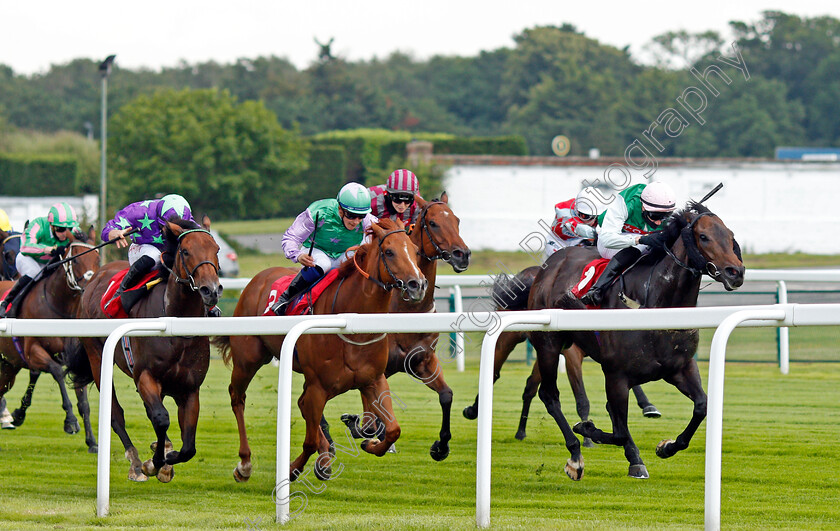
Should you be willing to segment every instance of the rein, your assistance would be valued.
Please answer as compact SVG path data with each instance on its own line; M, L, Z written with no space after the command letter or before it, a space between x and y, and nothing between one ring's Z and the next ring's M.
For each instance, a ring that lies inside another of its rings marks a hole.
M445 204L439 200L431 200L424 208L420 220L421 237L420 242L421 243L420 248L421 257L429 261L432 261L440 259L447 263L449 263L452 257L450 253L442 249L433 238L426 220L426 216L431 206L438 204ZM429 240L437 254L434 256L427 256L425 252L422 240L424 233ZM410 235L410 229L408 232Z
M703 257L699 250L693 237L693 227L699 219L705 216L716 216L710 212L704 212L699 214L685 227L681 231L681 237L688 253L688 264L679 259L670 248L664 247L666 254L673 259L678 266L688 271L694 276L700 276L706 274L715 279L722 274L713 263Z
M179 245L178 248L178 254L181 258L181 267L186 273L185 277L180 277L175 271L177 265L173 263L173 268L168 267L162 259L161 264L173 277L178 284L186 284L193 292L199 289L195 283L194 275L198 268L206 264L211 265L215 270L218 276L219 271L219 267L211 261L205 260L198 263L191 271L187 269L185 263L184 252L180 247L180 243L181 239L188 234L197 232L211 234L208 230L200 228L186 230L178 236ZM161 254L165 254L164 250Z
M372 277L359 266L356 259L356 254L353 255L353 262L356 269L364 278L370 280L387 292L396 287L404 293L407 288L404 282L396 277L390 268L388 264L387 258L383 256L382 249L382 245L387 237L392 234L406 232L403 230L395 230L386 233L380 239L378 244L379 250L379 254L385 267L393 282L389 283L384 283L379 279Z

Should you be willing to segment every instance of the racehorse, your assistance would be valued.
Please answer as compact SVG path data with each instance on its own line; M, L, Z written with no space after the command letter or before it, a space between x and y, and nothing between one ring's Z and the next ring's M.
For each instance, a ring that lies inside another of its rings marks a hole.
M17 232L7 232L0 230L0 280L16 280L19 276L16 268L15 261L16 257L20 249L21 239L21 234Z
M351 389L360 389L365 411L375 406L385 417L385 435L383 441L366 440L361 443L362 450L381 457L401 434L394 416L389 387L384 374L388 360L387 334L334 335L304 335L298 340L293 369L304 374L305 382L298 404L306 423L306 433L302 453L290 464L290 478L296 478L312 454L320 453L315 465L315 475L324 481L330 477L331 466L322 462L321 456L329 452L330 444L320 426L326 401ZM373 240L358 247L352 257L339 266L337 277L314 303L313 314L356 313L386 313L389 307L392 288L397 287L403 296L416 303L424 298L428 283L417 265L420 258L418 249L409 239L401 222L384 219L371 226ZM284 337L275 335L216 337L213 342L219 348L226 363L233 365L229 389L232 408L237 420L240 440L239 454L240 460L234 471L234 478L240 482L250 479L252 465L244 418L245 392L258 369L280 354ZM276 267L258 272L243 290L233 316L255 316L264 314L274 281L283 276L297 274L295 269Z
M116 364L124 373L133 378L157 437L152 458L141 463L138 453L126 431L124 413L115 393L113 400L111 425L124 445L126 458L130 461L129 480L143 481L154 475L162 482L170 482L174 474L173 465L191 459L196 453L195 440L199 409L199 390L209 367L209 339L205 336L190 337L154 337L132 338L128 350L123 346L125 356L115 356ZM222 292L218 274L218 246L208 231L191 221L175 218L168 221L163 232L166 245L161 256L164 280L154 285L145 296L130 309L129 316L135 318L162 317L203 317L215 306ZM93 381L99 386L104 338L82 338L67 354L68 372L72 374L77 388ZM107 263L94 277L85 292L77 314L78 318L107 318L100 307L100 301L115 274L128 267L127 261ZM170 424L168 412L162 403L165 396L171 396L177 405L182 444L180 451L172 451L167 432Z
M637 478L650 477L627 426L629 387L661 379L673 385L694 403L693 414L685 430L675 440L663 440L656 448L656 456L667 458L688 447L690 440L706 415L706 398L695 358L700 333L695 330L603 331L598 337L591 331L557 332L529 332L528 336L536 350L542 381L538 394L560 428L571 456L566 463L565 472L572 480L579 480L583 474L584 466L576 433L590 438L596 443L622 446L629 463L629 476ZM606 291L603 308L619 308L632 299L645 308L696 307L702 274L707 274L731 292L743 284L745 270L738 245L731 230L714 214L699 202L689 202L684 209L673 214L661 231L659 243ZM561 410L556 380L560 349L572 342L601 365L607 397L607 410L610 416L613 433L602 432L591 420L580 421L572 431ZM557 308L582 310L585 306L568 290L578 282L584 266L598 256L592 250L581 248L565 248L548 259L547 267L537 274L529 301L529 309ZM551 289L540 289L544 284Z
M389 356L385 374L386 378L399 372L406 372L423 383L438 394L442 413L442 422L438 440L434 442L430 450L431 457L439 462L449 455L450 427L450 414L453 394L451 388L446 384L435 349L439 334L435 333L389 334ZM464 272L469 265L470 251L459 235L459 220L449 207L447 194L443 193L439 200L425 201L419 197L415 200L420 208L414 225L409 232L410 239L420 250L420 269L430 285L434 287L438 259L449 263L456 273ZM423 300L418 303L405 300L400 293L394 293L391 298L389 313L429 313L435 311L434 289L428 289ZM350 429L352 435L357 438L373 435L377 430L367 429L366 422L359 424L359 415L343 415L342 420ZM367 412L371 417L365 417L372 420L376 412ZM376 423L381 426L381 420Z
M71 232L69 238L71 243L65 248L61 265L48 264L29 286L29 291L19 303L18 319L68 319L74 317L84 291L90 280L99 268L99 253L87 242L89 238L83 232ZM21 402L21 406L12 413L14 427L23 425L36 382L41 372L49 372L58 384L62 399L62 407L65 412L64 431L69 434L78 433L80 427L67 392L60 354L65 351L66 339L56 337L30 337L22 338L0 337L0 397L12 387L19 371L27 367L30 372L29 384ZM96 441L91 428L87 389L76 389L78 411L82 417L86 435L85 439L89 452L96 453Z
M513 277L499 276L493 286L492 297L499 311L527 310L529 296L535 278L542 267L537 265L525 269ZM586 355L578 346L571 344L561 352L564 357L567 376L575 398L577 412L581 420L589 419L590 403L585 391L582 375L582 361ZM499 379L501 368L515 347L527 339L525 332L504 332L499 336L494 353L494 382ZM531 375L527 378L523 398L523 405L519 425L514 438L521 440L525 439L527 421L532 399L536 396L542 379L539 370L539 365L534 363ZM638 405L645 417L657 418L662 415L649 400L640 386L632 386ZM464 417L474 421L478 415L478 394L474 403L463 410ZM585 437L583 445L587 447L593 446L592 441ZM539 289L551 289L550 285L543 283Z

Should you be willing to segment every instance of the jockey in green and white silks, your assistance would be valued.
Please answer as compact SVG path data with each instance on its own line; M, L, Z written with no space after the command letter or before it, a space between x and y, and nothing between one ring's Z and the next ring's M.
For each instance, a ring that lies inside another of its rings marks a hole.
M622 191L599 218L600 230L597 243L598 250L602 257L612 259L588 294L582 296L581 301L590 306L600 305L604 289L610 285L615 278L640 257L642 252L647 249L645 238L650 238L649 234L661 230L663 221L676 209L676 196L671 187L663 182L633 185Z
M304 266L292 281L286 291L278 297L272 308L275 314L283 315L288 304L294 296L306 290L329 271L337 267L352 254L346 252L348 248L362 243L370 226L378 220L371 212L371 200L367 188L357 183L348 183L340 191L336 199L325 199L314 202L298 216L282 237L281 243L284 253L287 258Z

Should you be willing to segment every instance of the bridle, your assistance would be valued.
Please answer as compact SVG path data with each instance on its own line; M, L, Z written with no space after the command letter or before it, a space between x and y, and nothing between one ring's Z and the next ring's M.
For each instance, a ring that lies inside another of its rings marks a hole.
M705 216L717 216L710 212L701 212L694 219L681 230L681 237L686 248L689 263L685 263L676 256L670 248L663 246L665 253L674 260L678 266L688 271L694 276L701 276L705 274L716 280L720 277L721 272L713 262L705 258L700 251L693 236L693 228L699 219ZM740 250L735 242L737 252L740 258Z
M388 264L388 260L382 248L384 241L389 235L399 233L405 233L405 230L394 230L386 233L380 238L378 244L379 252L379 256L393 282L388 283L384 283L379 279L371 277L368 273L361 269L356 260L356 254L353 255L353 261L356 268L363 277L370 280L387 292L396 287L401 290L404 300L410 300L404 296L408 288L404 282L395 275Z
M420 249L421 257L429 261L432 261L440 259L449 264L452 258L451 253L442 249L433 238L426 219L426 216L431 206L438 204L443 205L444 203L439 200L433 200L423 207L422 213L419 220L421 233L420 242ZM424 250L423 241L423 237L424 233L437 253L433 256L427 256ZM409 229L406 233L410 234L412 229Z
M68 257L71 258L63 262L61 266L65 269L65 274L68 287L72 290L82 292L84 291L84 287L79 285L80 280L90 281L95 272L89 269L80 277L76 277L72 267L76 257L82 254ZM91 250L95 247L94 246L86 243L78 242L72 242L68 247L68 254L72 253L72 249L75 247L79 247Z
M178 266L178 261L176 260L171 269L161 260L162 266L168 271L178 284L185 284L193 291L198 291L198 287L195 282L194 275L198 268L206 264L211 265L218 276L219 268L213 261L205 260L200 262L189 271L186 266L186 258L184 255L185 251L181 247L181 239L188 234L193 233L202 233L211 234L208 230L200 228L186 230L178 236L178 255L181 259L180 262L181 268L185 273L184 277L179 276L175 270Z

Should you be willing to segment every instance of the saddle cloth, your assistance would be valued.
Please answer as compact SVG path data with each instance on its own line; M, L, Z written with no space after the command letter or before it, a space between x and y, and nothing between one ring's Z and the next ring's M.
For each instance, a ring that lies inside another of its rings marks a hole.
M316 282L312 287L293 299L287 307L285 315L290 316L311 313L311 309L315 302L326 289L336 278L338 274L338 269L333 269L327 273L324 277ZM293 279L295 275L291 275L281 277L274 281L271 287L266 307L262 315L271 316L275 314L270 309L276 300L286 289Z
M579 283L574 286L571 290L572 294L578 298L579 298L586 294L595 283L603 272L610 259L604 258L598 258L588 263L583 269Z
M113 276L107 288L100 301L100 307L105 314L112 318L120 319L129 317L123 306L122 299L127 293L132 292L130 295L139 299L150 289L158 282L151 283L159 277L159 271L155 270L150 272L145 276L134 286L130 287L124 291L121 297L114 298L114 295L118 289L121 282L128 271L128 267ZM137 290L143 290L141 293Z

